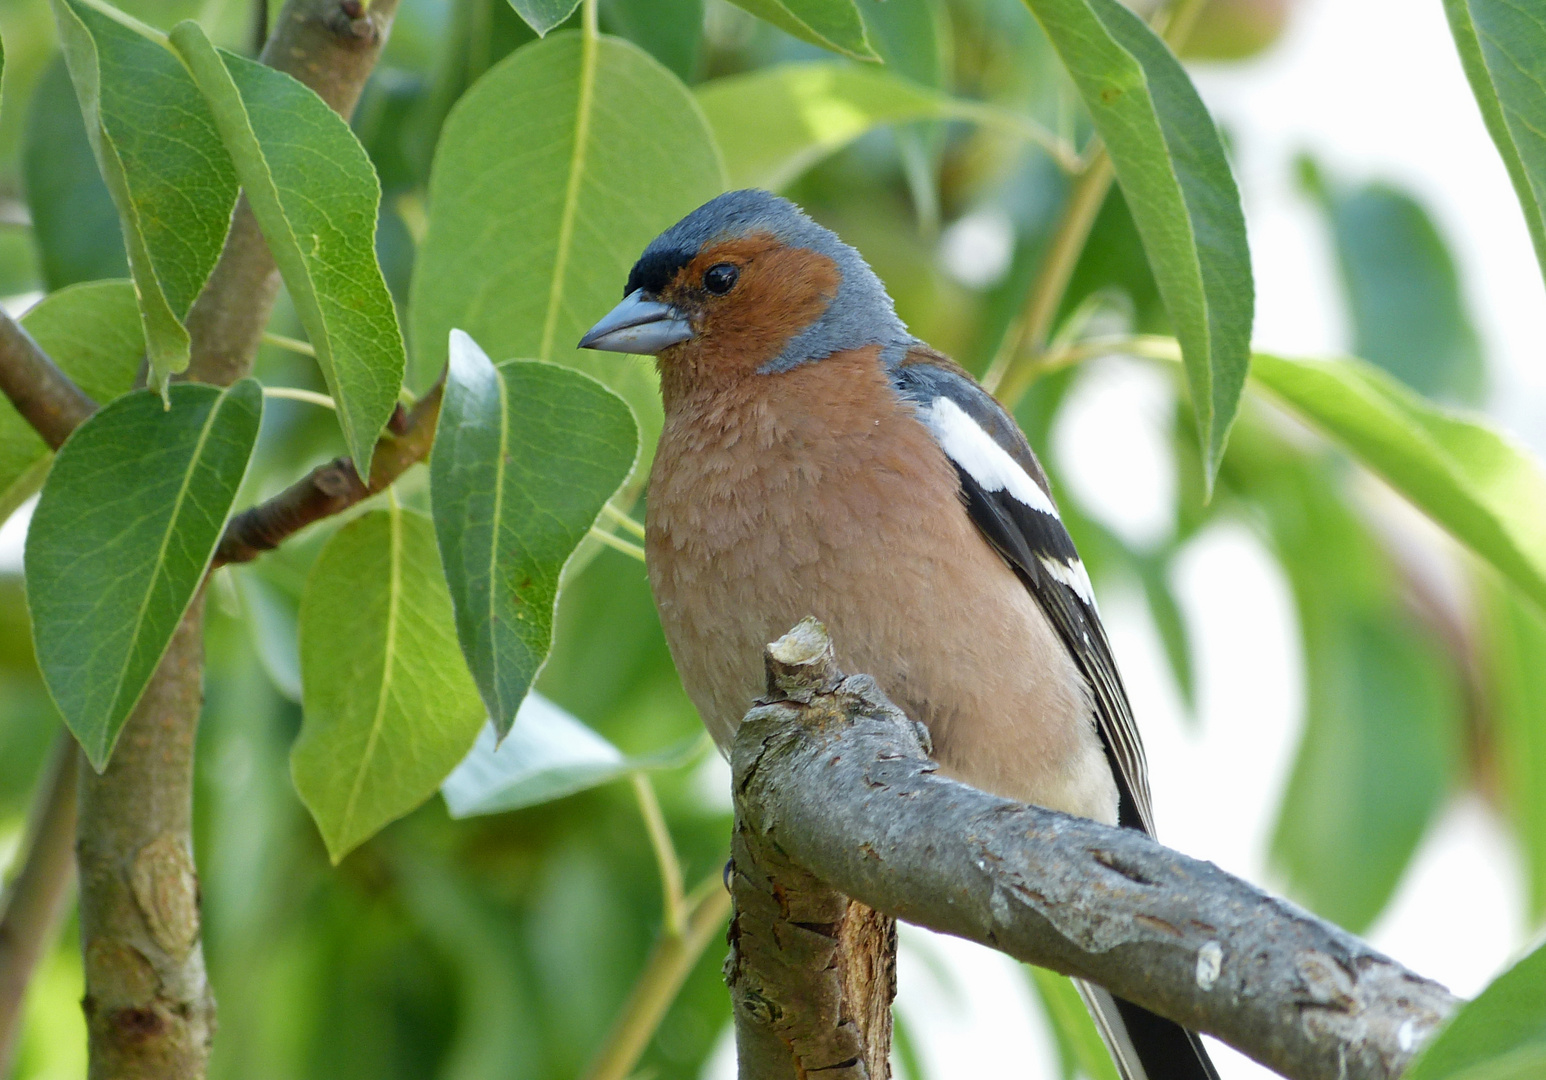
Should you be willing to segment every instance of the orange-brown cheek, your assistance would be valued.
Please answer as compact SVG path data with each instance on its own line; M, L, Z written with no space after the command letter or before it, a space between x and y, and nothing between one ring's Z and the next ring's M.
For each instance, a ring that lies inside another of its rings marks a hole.
M778 356L790 339L821 317L841 283L841 274L831 258L803 249L790 249L765 236L748 238L721 245L700 254L683 270L661 298L694 311L695 338L660 354L661 375L681 391L731 383L752 375L759 368ZM741 275L733 291L724 298L707 298L692 286L710 266L727 260L741 266Z

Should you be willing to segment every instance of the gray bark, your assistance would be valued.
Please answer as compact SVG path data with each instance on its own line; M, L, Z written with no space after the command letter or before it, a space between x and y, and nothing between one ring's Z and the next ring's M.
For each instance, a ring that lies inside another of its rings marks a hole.
M1392 1080L1459 1003L1446 989L1369 948L1362 940L1207 863L1166 848L1145 835L987 794L938 775L927 755L927 734L892 705L868 676L844 677L832 667L824 629L809 619L769 649L771 677L794 661L806 666L805 691L762 703L748 714L734 742L732 758L738 839L759 866L786 864L881 913L990 946L1021 960L1094 982L1154 1012L1217 1037L1293 1080ZM829 1022L798 987L783 986L778 1003L786 1032ZM744 1055L771 1052L743 1044L742 1077L765 1076ZM819 983L828 973L812 967L806 984Z

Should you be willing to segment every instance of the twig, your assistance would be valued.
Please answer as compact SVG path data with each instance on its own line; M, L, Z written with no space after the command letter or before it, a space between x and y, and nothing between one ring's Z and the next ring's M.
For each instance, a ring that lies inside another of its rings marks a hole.
M434 439L444 385L443 378L409 410L398 409L376 445L369 482L361 481L350 458L345 455L313 470L307 476L270 499L231 518L214 558L212 568L251 560L279 545L283 540L311 524L344 511L389 487L404 471L427 456Z
M684 888L681 867L663 814L648 776L641 770L629 775L657 862L662 888L664 925L669 934L680 936L685 933L686 909L683 896Z
M97 405L64 372L60 370L21 326L7 315L0 311L0 388L16 409L52 449L57 450L76 427L95 411Z
M1394 1080L1459 1002L1448 991L1380 954L1352 935L1209 864L1165 848L1137 830L1122 829L993 796L939 776L914 725L864 676L844 678L830 668L806 694L753 709L737 732L732 755L736 809L759 858L773 852L845 894L901 919L988 945L1015 958L1091 981L1154 1012L1218 1037L1287 1077ZM801 999L784 1002L786 1022Z
M73 845L75 834L78 749L72 735L62 730L55 740L48 764L39 784L29 818L24 860L5 897L0 922L0 1076L9 1076L27 987L36 965L52 943L66 905L75 868Z

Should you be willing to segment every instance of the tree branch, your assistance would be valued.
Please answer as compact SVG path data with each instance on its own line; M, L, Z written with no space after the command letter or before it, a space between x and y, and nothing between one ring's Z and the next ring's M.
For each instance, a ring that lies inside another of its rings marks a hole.
M844 677L807 641L808 690L754 707L736 735L732 757L736 811L752 854L763 866L780 857L881 912L993 947L1021 960L1095 982L1163 1016L1214 1035L1294 1080L1393 1080L1458 1003L1448 991L1376 952L1359 939L1206 863L1165 848L1143 834L992 796L937 775L922 731L890 703L867 676ZM776 1002L796 1026L821 1022L797 993ZM826 638L813 620L794 631ZM806 986L826 975L807 971ZM790 648L788 636L769 651Z
M77 745L68 731L60 731L34 797L21 869L15 876L6 895L0 921L0 1076L10 1076L25 993L37 963L51 945L68 897L75 867L72 849L76 823Z
M44 352L24 329L4 312L0 312L0 388L25 420L31 425L51 448L57 450L79 424L98 407Z
M276 496L231 518L214 558L213 567L249 561L278 546L286 538L318 520L338 514L386 488L414 464L426 458L433 443L444 385L443 378L408 411L398 408L387 428L376 444L369 483L360 481L350 456L341 456L315 470Z

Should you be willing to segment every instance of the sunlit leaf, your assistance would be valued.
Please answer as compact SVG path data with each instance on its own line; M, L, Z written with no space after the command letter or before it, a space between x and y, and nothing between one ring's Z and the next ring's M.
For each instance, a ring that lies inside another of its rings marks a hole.
M1236 187L1216 126L1178 61L1140 18L1116 0L1026 0L1072 77L1109 152L1183 353L1208 486L1216 474L1249 368L1254 294L1244 220Z
M1506 166L1522 208L1539 262L1546 274L1546 139L1546 21L1533 6L1505 0L1445 0L1445 7L1462 62L1487 127Z
M128 281L107 281L76 285L45 297L20 319L21 324L53 360L93 400L102 405L130 391L144 357L144 338L133 288ZM43 483L50 453L45 443L4 397L0 397L0 522Z
M237 178L206 104L185 67L154 33L106 7L80 0L52 0L55 19L98 166L117 207L131 271L138 290L154 388L188 365L189 336L181 322L207 279L221 251L237 193Z
M436 534L455 610L458 636L492 722L504 734L551 648L553 616L562 569L633 465L639 441L628 407L603 385L576 371L538 361L511 361L496 368L466 333L452 331L448 375L431 466L431 484Z
M730 0L736 5L803 41L861 60L878 60L869 40L864 22L853 0Z
M484 719L484 710L457 645L453 614L442 575L431 522L422 515L395 508L365 514L337 532L313 565L300 606L299 625L304 720L291 755L292 776L299 794L313 816L334 861L428 798L471 746Z
M653 367L647 361L579 352L575 346L585 330L619 300L629 270L653 236L724 189L723 173L710 131L691 95L679 81L640 49L617 39L565 32L524 47L494 67L460 101L445 123L431 176L429 228L417 259L409 308L418 383L426 383L444 366L449 330L462 327L495 358L528 357L579 367L613 388L630 404L650 446L662 423Z
M337 407L339 420L358 471L367 476L375 442L395 406L406 368L405 351L393 303L376 258L374 240L381 189L368 157L346 123L317 94L287 74L227 52L215 50L196 23L183 22L170 35L208 100L222 137L306 331Z
M1352 329L1354 354L1384 369L1427 397L1471 404L1479 402L1486 382L1480 343L1467 312L1453 258L1428 213L1410 195L1390 185L1378 183L1348 186L1324 178L1312 164L1302 165L1311 191L1324 208L1332 229Z
M695 738L655 754L629 757L574 716L535 692L526 698L512 727L502 741L491 723L483 728L473 748L445 781L441 789L453 818L498 813L558 799L609 782L635 771L680 767L703 749L703 739Z
M126 277L129 272L115 205L97 170L68 71L61 56L49 65L32 91L22 146L22 167L28 209L39 254L44 286L50 291L83 281Z
M1546 608L1546 478L1539 461L1517 442L1479 421L1429 404L1376 368L1357 360L1291 359L1259 353L1253 359L1253 374L1258 383L1337 441L1452 534L1498 568L1539 604Z
M961 100L879 69L822 61L786 64L713 80L695 91L724 154L732 186L783 187L819 161L877 126L926 119L958 119L1001 126L1033 138L1039 135L1019 116L989 105Z
M261 388L251 379L225 389L188 383L171 386L168 408L153 390L131 393L103 407L78 428L57 456L26 536L25 569L38 660L51 694L96 769L104 769L122 726L141 695L202 580L248 466L262 416Z
M1546 944L1524 957L1493 981L1476 999L1462 1007L1403 1076L1408 1080L1532 1080L1546 1073Z

